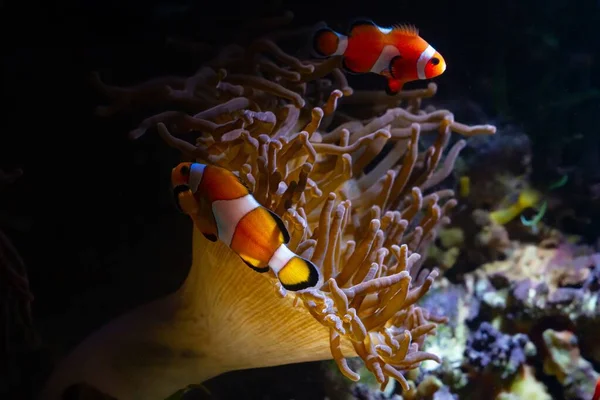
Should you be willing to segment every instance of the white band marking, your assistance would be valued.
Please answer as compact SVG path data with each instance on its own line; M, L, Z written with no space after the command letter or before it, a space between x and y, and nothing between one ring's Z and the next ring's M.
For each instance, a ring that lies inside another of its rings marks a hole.
M251 194L236 199L224 200L217 200L212 203L212 210L214 215L218 230L219 239L229 246L231 246L232 239L238 224L241 219L247 214L260 206L260 205Z
M332 55L332 56L336 56L343 55L345 52L347 48L348 44L348 40L347 36L335 33L338 37L338 45L336 50Z
M397 47L392 45L386 45L382 50L379 57L370 70L372 72L380 74L382 71L389 70L391 60L398 55L401 55Z
M196 163L192 163L190 170L189 186L192 193L196 193L199 185L202 179L203 173L206 166L205 164Z
M278 248L274 253L268 263L268 264L277 276L279 272L293 257L297 256L290 250L289 250L285 244L281 244Z
M421 79L428 79L426 78L425 69L426 65L434 55L436 51L435 50L430 44L421 54L417 62L417 70L418 78Z

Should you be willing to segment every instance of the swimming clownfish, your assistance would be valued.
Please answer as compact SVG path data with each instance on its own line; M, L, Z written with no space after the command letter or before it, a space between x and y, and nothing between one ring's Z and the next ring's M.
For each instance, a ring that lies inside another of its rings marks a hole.
M444 58L430 45L418 35L418 31L414 26L406 25L400 25L389 28L379 27L373 21L356 21L352 26L348 36L336 32L329 28L320 28L313 37L313 47L317 55L324 57L342 56L343 69L351 73L376 73L384 76L389 80L385 91L391 95L398 93L406 82L437 77L445 71L446 65Z
M244 184L231 171L217 166L186 162L180 164L172 170L172 182L176 203L181 210L190 215L200 232L210 241L220 240L230 247L253 270L262 273L272 270L286 290L300 291L317 286L321 280L319 270L312 262L293 253L286 245L290 241L290 236L283 222L278 215L258 203Z

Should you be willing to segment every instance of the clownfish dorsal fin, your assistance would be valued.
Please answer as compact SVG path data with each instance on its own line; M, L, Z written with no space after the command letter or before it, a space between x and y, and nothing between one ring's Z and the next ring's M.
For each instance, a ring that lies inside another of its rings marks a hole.
M355 36L366 30L374 28L378 28L378 26L371 20L367 18L361 18L357 18L353 20L350 24L349 33L349 37Z
M415 26L411 24L395 24L392 28L394 32L396 32L404 34L408 36L419 36L418 28Z
M290 239L290 235L284 223L278 215L276 214L271 210L265 207L264 207L270 214L275 221L277 225L283 236L283 243L285 244L289 243Z
M252 194L252 192L247 184L237 175L233 173L231 174L236 178L239 183L245 187L248 192L248 194Z

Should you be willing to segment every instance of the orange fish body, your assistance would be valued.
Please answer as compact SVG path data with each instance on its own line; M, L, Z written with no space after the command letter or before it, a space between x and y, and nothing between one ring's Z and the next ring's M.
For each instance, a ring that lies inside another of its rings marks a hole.
M315 287L320 281L319 271L313 263L294 254L286 245L290 239L289 233L281 219L274 213L257 202L244 184L229 170L215 166L196 163L182 163L172 170L172 183L177 205L186 213L189 214L197 227L207 239L213 241L220 240L230 247L251 268L258 272L266 272L271 268L286 290L299 291Z
M370 21L361 21L353 24L348 36L336 32L328 28L323 28L317 31L313 41L314 49L318 55L325 57L341 56L344 69L351 73L376 73L384 76L389 80L385 90L391 95L398 93L406 82L422 79L430 79L440 75L446 70L446 64L444 58L430 45L420 37L416 28L412 26L403 25L390 28L383 28Z
M600 400L600 378L599 378L596 383L595 391L593 396L592 399L593 400Z

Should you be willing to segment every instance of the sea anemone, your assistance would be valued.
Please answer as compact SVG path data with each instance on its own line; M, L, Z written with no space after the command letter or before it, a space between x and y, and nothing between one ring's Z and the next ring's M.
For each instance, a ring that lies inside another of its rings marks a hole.
M401 371L415 368L424 360L440 361L436 355L421 350L425 339L445 319L415 305L431 286L438 272L421 269L425 248L435 239L438 229L449 222L449 213L456 204L452 190L444 189L424 194L439 184L452 172L454 162L466 142L459 139L441 159L454 131L466 135L495 133L494 126L469 127L456 122L448 110L421 110L421 99L433 96L438 88L431 82L426 89L403 92L393 98L379 92L353 92L338 67L340 60L301 60L284 52L272 39L262 37L246 47L228 46L190 78L163 78L128 89L106 86L96 75L96 83L115 103L98 110L105 116L152 102L177 108L147 118L130 135L134 139L155 128L168 144L180 150L185 158L230 168L246 183L260 203L281 216L291 236L288 248L318 265L324 278L322 286L306 293L287 293L273 278L253 272L224 243L207 241L195 228L193 234L193 262L187 279L177 292L139 308L111 322L80 344L57 368L43 393L49 400L73 383L84 382L118 399L162 399L191 383L198 383L228 371L334 358L343 374L354 381L361 377L347 365L345 357L359 356L382 385L395 378L406 391L409 386ZM419 150L419 138L429 132L438 136L423 152ZM366 119L355 119L345 114L358 107L372 115ZM191 131L200 134L194 145L177 137Z

